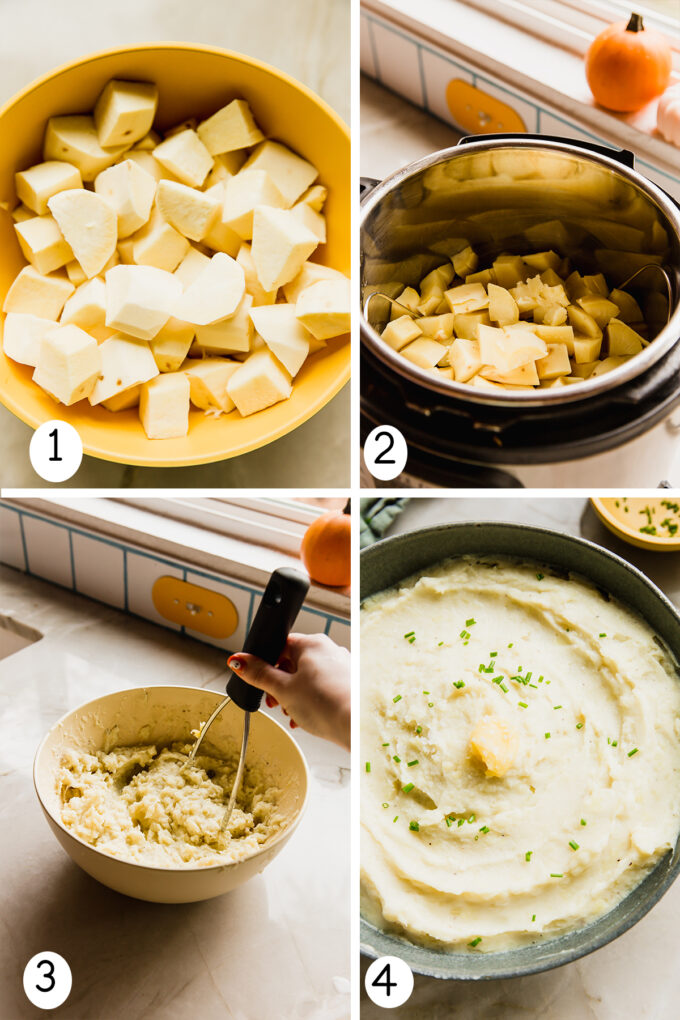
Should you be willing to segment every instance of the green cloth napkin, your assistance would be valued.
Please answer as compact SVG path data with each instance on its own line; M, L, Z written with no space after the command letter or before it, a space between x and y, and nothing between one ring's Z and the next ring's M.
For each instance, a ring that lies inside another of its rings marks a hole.
M360 500L360 548L364 548L381 539L393 521L402 511L408 500L407 498L366 498Z

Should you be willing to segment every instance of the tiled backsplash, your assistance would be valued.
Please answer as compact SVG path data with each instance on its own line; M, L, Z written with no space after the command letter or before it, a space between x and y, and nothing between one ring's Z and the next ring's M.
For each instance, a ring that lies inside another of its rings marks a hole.
M555 135L598 144L613 145L612 140L587 129L575 119L571 119L545 102L539 103L512 85L419 37L364 8L360 17L360 59L362 72L466 134L482 133L486 130L501 130L482 123L471 125L469 121L477 107L489 108L506 130ZM636 166L651 180L676 197L680 197L680 174L673 175L643 158L636 156Z
M1 561L20 570L174 630L180 630L199 640L229 651L240 650L263 589L198 569L190 563L150 553L134 544L107 538L81 528L4 502L0 507ZM187 626L180 626L161 615L155 605L151 590L160 577L174 577L225 596L232 603L237 619L236 628L226 639L215 639ZM350 647L350 620L306 605L297 618L295 629L305 633L327 633L336 643Z

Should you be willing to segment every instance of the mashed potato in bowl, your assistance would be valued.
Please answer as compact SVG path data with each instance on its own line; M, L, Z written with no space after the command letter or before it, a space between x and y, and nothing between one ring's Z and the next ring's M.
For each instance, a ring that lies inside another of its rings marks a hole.
M649 626L634 613L587 582L538 565L488 557L468 557L445 562L365 601L362 613L362 830L362 903L364 916L378 926L420 944L446 949L503 950L579 928L613 908L676 842L680 823L680 691L673 663Z
M221 829L238 763L238 748L226 758L200 753L190 767L184 769L192 744L176 742L169 746L137 745L93 753L72 749L64 751L58 775L62 823L75 835L107 854L135 863L156 867L206 866L238 862L254 852L282 828L286 819L278 807L281 792L262 764L246 765L242 785L226 831Z

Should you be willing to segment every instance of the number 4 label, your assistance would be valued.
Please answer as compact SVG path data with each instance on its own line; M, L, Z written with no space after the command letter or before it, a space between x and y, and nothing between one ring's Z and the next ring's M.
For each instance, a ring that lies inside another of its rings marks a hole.
M384 425L373 429L366 439L364 446L364 460L369 471L375 478L385 481L394 479L403 472L407 461L408 449L404 436L396 427Z
M372 1002L384 1008L395 1008L405 1003L411 996L414 985L414 979L413 974L408 964L399 958L391 956L384 956L374 961L366 971L365 980L366 991Z
M62 482L71 478L79 468L83 457L83 449L80 437L76 429L66 421L51 420L42 424L35 432L30 442L29 453L32 466L39 476L49 482Z

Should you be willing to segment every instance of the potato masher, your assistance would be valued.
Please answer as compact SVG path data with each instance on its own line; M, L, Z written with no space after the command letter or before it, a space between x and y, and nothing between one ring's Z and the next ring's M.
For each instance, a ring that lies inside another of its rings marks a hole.
M257 656L271 665L276 665L284 649L287 638L309 589L310 579L300 571L290 568L279 568L272 573L264 591L256 614L251 624L241 651ZM192 763L210 726L231 700L244 712L244 723L238 767L221 827L224 832L228 825L242 780L250 726L250 714L259 709L264 692L250 685L232 671L226 685L227 696L221 701L203 726L185 764L184 769Z

